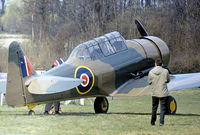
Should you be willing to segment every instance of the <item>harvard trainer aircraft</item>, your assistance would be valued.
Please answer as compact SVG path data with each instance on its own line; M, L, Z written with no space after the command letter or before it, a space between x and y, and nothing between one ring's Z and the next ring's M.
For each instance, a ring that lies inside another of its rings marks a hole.
M136 19L135 23L141 35L139 39L126 40L121 36L119 32L112 32L83 43L77 46L72 52L67 61L63 64L46 72L41 75L38 75L29 61L27 57L17 42L12 42L9 47L8 68L7 88L6 95L6 101L8 105L16 107L24 106L28 106L29 114L34 114L33 108L38 105L44 103L67 100L92 97L96 97L94 104L94 109L96 113L107 113L109 105L106 96L125 95L131 94L138 96L145 92L145 89L139 90L136 88L146 86L146 76L150 70L154 67L154 60L158 58L162 59L163 63L167 66L169 62L170 55L168 47L164 41L157 37L153 36L149 36L141 24ZM172 75L172 83L168 85L170 90L176 90L185 88L198 87L200 86L200 73L196 73L194 74L186 74L182 76L180 75ZM169 113L175 113L177 106L174 97L169 97L168 109ZM188 82L183 82L185 78Z

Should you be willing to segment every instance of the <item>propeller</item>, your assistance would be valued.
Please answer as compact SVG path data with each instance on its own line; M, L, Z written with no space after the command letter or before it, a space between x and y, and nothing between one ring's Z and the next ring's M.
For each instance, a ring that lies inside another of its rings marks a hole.
M135 20L135 23L139 32L140 32L141 36L148 36L148 34L141 23L137 20Z

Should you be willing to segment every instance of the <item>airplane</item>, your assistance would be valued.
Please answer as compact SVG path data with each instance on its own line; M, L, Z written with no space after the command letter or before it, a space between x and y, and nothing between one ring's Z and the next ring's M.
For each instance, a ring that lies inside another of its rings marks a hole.
M109 105L107 97L112 96L122 96L131 94L137 96L141 95L142 93L146 93L146 89L139 90L136 88L148 86L146 79L149 72L154 66L154 60L160 58L165 66L168 65L170 57L170 52L166 43L160 38L153 36L149 36L145 29L139 21L135 20L136 27L142 36L138 39L125 40L119 32L115 31L93 39L79 45L74 49L65 63L46 72L40 75L38 75L20 46L18 42L12 42L9 47L8 58L8 71L6 97L6 101L9 106L18 107L27 106L29 110L28 115L34 115L35 113L32 109L36 106L44 103L77 99L84 98L95 97L94 106L95 113L108 113ZM168 84L169 90L177 90L186 88L199 87L200 85L200 73L195 73L193 74L177 75L171 75L172 81ZM177 109L177 104L175 99L170 95L167 107L168 114L175 114ZM183 83L186 78L187 84Z

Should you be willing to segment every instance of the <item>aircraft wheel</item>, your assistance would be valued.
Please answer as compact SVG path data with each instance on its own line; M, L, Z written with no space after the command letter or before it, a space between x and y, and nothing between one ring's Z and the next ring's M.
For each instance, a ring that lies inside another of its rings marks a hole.
M177 109L177 104L175 98L171 96L169 96L167 103L167 109L166 114L175 114Z
M98 97L95 99L94 106L95 113L107 113L109 106L109 105L108 101L106 97Z
M31 116L35 115L35 112L32 110L30 110L28 113L28 115L33 115Z

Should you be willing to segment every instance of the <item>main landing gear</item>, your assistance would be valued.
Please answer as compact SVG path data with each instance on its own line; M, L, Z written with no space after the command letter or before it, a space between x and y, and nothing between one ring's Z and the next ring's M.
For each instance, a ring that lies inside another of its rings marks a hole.
M109 108L109 103L106 97L96 97L94 104L94 107L95 113L107 113L107 112ZM175 114L177 109L177 104L175 98L171 96L169 96L166 106L166 114ZM32 109L37 105L28 105L28 109L30 110L28 113L28 115L35 115L35 113Z
M108 101L106 97L96 97L94 104L94 107L95 113L107 113L108 109L109 109L109 105ZM166 106L166 114L172 114L172 115L176 113L177 108L177 104L175 98L171 96L169 96Z
M35 115L35 113L32 109L39 104L30 104L28 105L27 106L29 110L28 115Z
M95 113L107 113L108 109L109 109L109 105L108 101L106 97L96 97L94 104L94 107Z
M169 96L166 107L166 114L175 114L177 109L177 104L175 98L171 96Z

